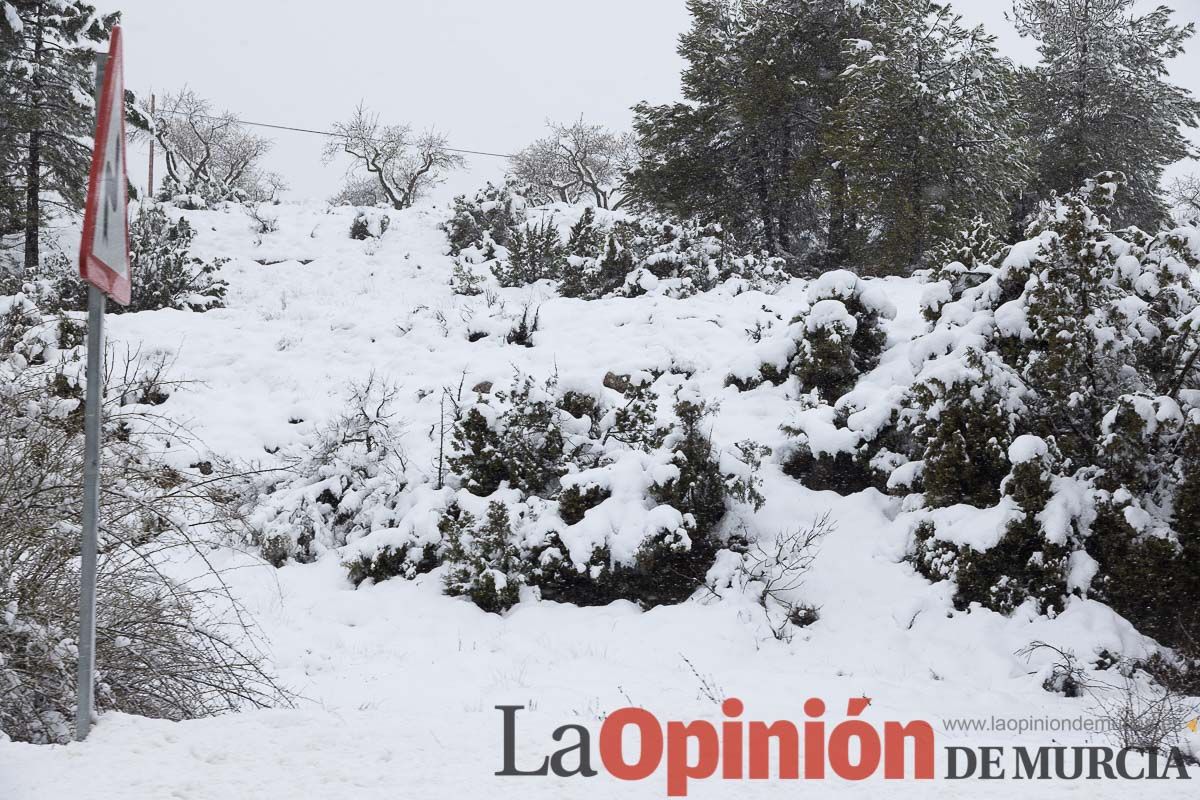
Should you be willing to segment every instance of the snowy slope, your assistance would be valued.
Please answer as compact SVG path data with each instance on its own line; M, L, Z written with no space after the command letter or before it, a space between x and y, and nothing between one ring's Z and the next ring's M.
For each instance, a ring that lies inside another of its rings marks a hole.
M822 617L786 644L771 637L756 606L733 599L640 611L630 603L583 609L550 603L523 602L502 618L442 594L436 575L352 589L337 556L276 570L242 553L221 548L212 557L235 570L235 589L261 625L279 679L302 696L297 707L176 724L116 715L105 716L87 743L58 747L0 743L0 798L221 798L570 797L665 797L662 775L631 785L610 779L501 778L501 704L524 704L518 753L530 761L551 752L550 730L574 722L597 731L603 715L624 705L645 705L663 719L721 718L704 685L746 701L747 719L801 719L804 699L823 696L836 712L849 697L871 696L870 721L928 719L947 745L963 734L943 730L943 718L1005 716L1078 717L1085 705L1041 690L1044 663L1015 654L1036 639L1088 655L1103 648L1137 656L1146 645L1132 628L1101 604L1076 600L1057 619L953 611L949 584L930 585L902 561L911 535L898 500L870 491L851 497L807 490L768 462L763 474L767 505L746 524L767 533L797 529L828 510L836 524L801 592ZM297 441L337 413L348 385L375 372L400 386L406 454L419 469L433 469L441 386L508 385L515 368L541 378L557 372L561 385L598 388L606 372L664 371L666 386L686 382L720 404L712 438L725 446L750 438L777 449L796 404L784 387L739 392L724 382L751 345L746 331L760 323L780 330L805 304L805 284L796 280L774 294L718 290L684 300L655 296L589 302L557 298L549 288L505 289L493 297L453 296L439 208L423 207L396 214L382 240L354 241L347 236L353 211L314 205L283 205L277 232L255 235L242 211L186 212L198 231L196 254L227 257L228 307L203 314L161 311L111 317L108 334L117 344L169 354L174 378L191 381L161 408L193 431L199 441L172 454L184 466L210 454L270 464L272 451ZM1009 797L1015 788L1010 782L856 785L837 780L807 784L694 782L691 797L780 796L801 791L817 796ZM1152 797L1181 791L1169 783L1023 784L1027 797ZM921 328L918 282L890 279L877 285L900 310L888 333L899 344ZM541 310L533 348L505 344L504 335L527 306ZM909 369L903 347L893 347L871 379L884 392L890 370ZM969 744L1048 744L1044 737L992 734L971 736ZM1081 733L1058 737L1068 743L1105 742Z

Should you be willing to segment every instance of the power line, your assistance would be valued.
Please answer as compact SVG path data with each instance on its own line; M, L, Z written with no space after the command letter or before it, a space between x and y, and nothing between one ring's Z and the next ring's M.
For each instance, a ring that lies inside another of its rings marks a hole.
M253 121L226 117L218 117L205 114L166 110L158 112L184 116L190 116L215 121L227 121L251 127L255 127L313 134L333 138L347 138L342 134L329 131ZM502 158L511 160L514 156L510 154L505 154L483 151L447 147L443 149L453 152Z

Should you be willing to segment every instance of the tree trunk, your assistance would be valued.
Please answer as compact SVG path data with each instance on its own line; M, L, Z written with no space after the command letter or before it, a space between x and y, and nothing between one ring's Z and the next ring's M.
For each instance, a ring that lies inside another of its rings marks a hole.
M32 275L38 270L40 263L40 174L41 170L40 147L40 131L34 130L29 133L29 146L26 167L26 196L24 258L24 268L26 275Z
M31 114L31 123L28 142L28 153L26 165L26 188L24 268L27 275L32 274L38 270L40 263L40 229L41 149L40 129L43 122L40 110L42 101L40 88L41 76L40 70L44 43L41 12L39 7L34 44L32 63L32 87L28 97Z
M829 231L827 243L828 258L827 269L846 268L849 263L849 234L847 222L848 208L848 188L845 167L833 168L833 173L830 190L830 214Z

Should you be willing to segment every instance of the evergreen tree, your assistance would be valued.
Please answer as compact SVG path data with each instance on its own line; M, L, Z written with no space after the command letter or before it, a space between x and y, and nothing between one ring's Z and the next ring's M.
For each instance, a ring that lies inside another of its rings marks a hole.
M849 243L856 225L847 197L845 174L824 147L840 92L841 41L854 33L857 18L856 3L843 0L689 0L694 26L681 37L679 52L688 64L681 78L686 102L662 106L639 105L635 109L635 125L644 159L629 178L635 200L678 217L720 222L733 235L814 269L849 258Z
M45 221L45 206L82 209L91 157L90 141L94 130L94 52L106 42L119 14L100 15L87 3L75 0L50 3L43 0L10 0L8 5L15 14L0 18L0 34L5 54L0 62L0 93L4 107L4 127L17 135L0 138L0 162L5 170L3 183L20 188L19 218L24 230L24 265L26 272L36 271L40 260L40 231ZM0 193L0 206L8 211L7 227L11 227L17 206L10 190L7 197Z
M851 66L846 70L846 95L840 106L836 150L849 171L854 202L878 233L869 253L881 272L905 272L925 262L928 252L978 215L985 221L1003 221L1008 215L1008 196L1023 184L1026 166L1016 115L1011 112L1017 88L1012 64L997 55L995 40L980 27L967 28L949 6L929 0L875 0L864 5L863 39L849 42Z
M1038 40L1041 63L1024 80L1024 103L1038 137L1037 192L1044 199L1053 191L1068 192L1099 171L1121 171L1127 176L1128 185L1111 211L1114 223L1152 229L1165 219L1167 210L1158 187L1165 167L1194 153L1180 128L1196 126L1200 106L1188 91L1167 80L1168 62L1183 51L1185 43L1194 34L1194 25L1171 25L1171 10L1162 6L1142 16L1134 13L1135 0L1017 0L1014 11L1020 33Z

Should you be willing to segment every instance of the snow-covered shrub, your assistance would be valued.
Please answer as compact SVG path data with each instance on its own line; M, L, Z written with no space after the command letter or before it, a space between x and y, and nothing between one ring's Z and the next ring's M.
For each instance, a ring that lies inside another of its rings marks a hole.
M638 244L643 252L639 254L638 267L657 281L667 281L674 296L685 296L700 291L706 291L725 281L736 278L744 281L747 288L765 288L786 279L783 259L746 252L717 224L703 225L694 221L677 222L648 218L638 220ZM641 277L631 277L629 285L640 285Z
M172 222L161 206L147 206L135 219L130 229L130 267L136 278L133 282L130 305L122 307L111 303L109 308L116 313L172 308L202 311L223 306L227 284L215 276L226 259L203 260L190 254L190 247L196 232L183 216Z
M1200 290L1194 270L1200 262L1200 237L1194 229L1180 229L1153 237L1136 230L1113 232L1102 214L1118 189L1119 176L1104 176L1046 207L1030 230L1030 240L1009 248L991 276L942 304L932 331L913 344L928 360L907 399L914 450L920 454L926 503L932 509L918 528L915 559L926 574L956 578L960 604L976 601L1006 611L1030 599L1045 610L1060 607L1067 593L1101 599L1162 643L1193 650L1200 639L1200 616L1178 600L1200 589L1193 565L1200 552L1195 529L1196 420L1200 419ZM964 546L936 507L965 503L999 508L1004 519L993 541L986 536Z
M364 210L358 212L352 221L349 234L351 239L358 240L377 239L382 237L390 225L390 217L385 213L373 210Z
M968 348L962 360L962 369L932 376L912 387L911 398L921 415L912 432L915 439L923 443L921 478L926 501L930 506L943 507L963 503L989 508L999 500L1001 482L1010 467L1005 445L1013 439L1023 407L1021 403L1022 386L1003 366L996 354Z
M502 287L516 287L528 285L541 280L558 278L561 273L563 257L563 246L557 229L552 220L544 219L536 224L526 224L511 232L507 248L507 260L497 259L492 266L493 273Z
M506 343L526 347L534 347L532 337L538 330L540 314L539 309L533 309L531 316L530 309L527 305L522 311L521 317L505 336Z
M596 298L615 295L635 296L654 290L671 296L682 297L708 290L725 281L736 278L742 280L745 288L763 288L784 279L781 260L750 254L737 255L737 245L717 226L704 226L692 221L681 223L648 216L601 223L590 208L585 210L571 231L566 247L567 258L559 293L569 297Z
M792 367L803 392L815 391L828 402L832 402L854 387L858 377L876 367L886 341L886 335L880 325L880 318L891 319L896 315L895 307L877 288L870 286L848 271L839 270L825 273L813 282L808 290L809 310L802 316L803 334Z
M132 282L130 302L126 307L112 302L107 305L107 313L123 313L171 308L200 312L223 307L227 284L216 275L228 259L219 258L208 261L191 255L190 249L196 233L186 218L171 219L162 204L144 205L131 224L129 237L131 273L136 277ZM45 279L37 295L46 300L48 310L87 310L87 285L78 278L76 266L64 256L49 267L46 275L29 277Z
M452 293L465 296L477 296L483 293L483 285L487 282L487 278L479 273L470 265L457 258L453 260L450 284Z
M526 200L515 192L511 185L495 186L489 182L485 188L476 193L474 197L459 196L454 199L451 218L441 225L450 242L450 255L458 255L471 247L483 252L488 244L506 248L511 240L512 233L525 222Z
M457 422L452 433L453 451L449 461L452 472L461 477L464 486L479 496L491 495L504 484L528 494L551 496L557 492L559 478L566 473L569 459L589 447L587 443L564 429L564 422L571 417L559 408L553 393L555 385L553 380L539 386L530 376L517 376L509 390L482 397Z
M194 541L197 526L229 519L228 510L213 491L222 485L216 478L187 474L160 461L155 442L164 432L175 439L183 432L163 429L163 421L135 403L121 403L121 397L138 395L134 387L111 380L104 388L105 405L102 461L105 483L100 502L100 554L97 566L96 708L177 720L267 704L279 696L244 629L224 623L217 609L235 602L222 589L221 577L213 572L193 584L170 576L170 565L204 562ZM69 318L45 316L22 296L0 298L0 530L0 732L19 741L62 743L71 740L76 700L80 520L83 455L82 397L84 390L82 333ZM127 382L136 383L143 369L137 361L129 363Z
M751 253L739 254L737 246L719 227L597 211L589 205L580 212L564 243L552 217L544 216L536 224L528 222L530 212L511 184L498 188L490 185L472 199L456 198L452 217L441 225L450 240L450 254L458 257L459 271L468 271L467 265L485 265L504 287L518 287L546 279L559 280L559 293L565 297L592 299L613 296L633 296L653 291L681 298L734 278L741 279L740 289L766 287L785 278L781 260Z
M363 382L350 386L342 413L287 455L288 465L282 474L272 473L248 488L250 508L248 515L253 539L267 560L279 567L291 559L304 562L395 521L397 501L407 486L406 466L395 405L397 389L373 373Z
M515 544L508 507L499 501L488 505L486 519L478 520L455 504L450 505L438 525L445 538L447 569L445 579L447 593L453 596L465 595L484 611L498 613L506 610L518 601L520 588L526 580L519 572L522 565L521 554Z
M470 598L486 610L501 611L515 602L523 585L546 599L590 605L625 599L647 606L681 602L698 589L728 538L721 525L735 504L760 505L753 463L717 451L706 427L708 408L693 393L679 393L669 422L660 418L652 377L636 373L623 383L624 393L608 388L601 395L576 388L561 391L554 379L542 383L518 374L509 390L479 395L475 403L463 406L454 427L449 484L461 487L449 502L443 498L433 539L424 531L391 538L380 548L365 541L349 564L354 581L416 575L444 563L447 590Z

